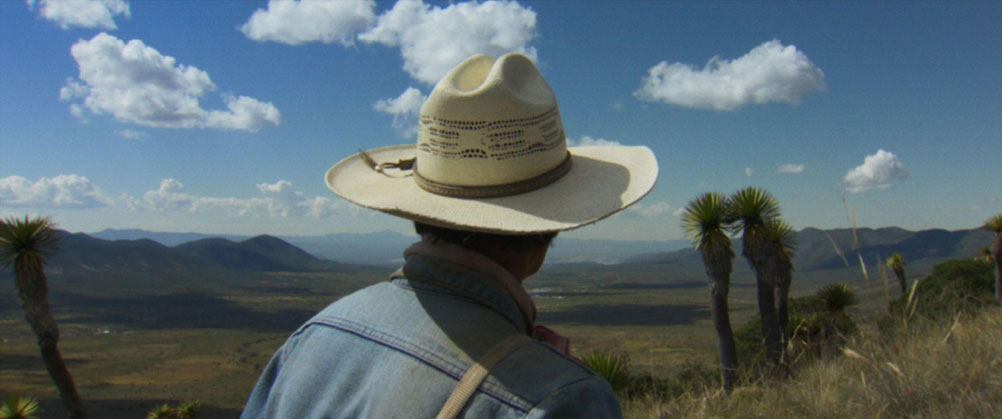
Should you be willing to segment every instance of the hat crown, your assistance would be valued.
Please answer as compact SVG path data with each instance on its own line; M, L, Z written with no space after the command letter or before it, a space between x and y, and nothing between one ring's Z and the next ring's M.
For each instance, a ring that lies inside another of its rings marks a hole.
M566 143L555 96L533 63L524 55L515 53L503 56L496 60L483 54L471 57L453 69L438 83L421 109L417 145L417 171L422 178L445 185L474 187L503 185L523 181L544 174L562 163L567 156Z

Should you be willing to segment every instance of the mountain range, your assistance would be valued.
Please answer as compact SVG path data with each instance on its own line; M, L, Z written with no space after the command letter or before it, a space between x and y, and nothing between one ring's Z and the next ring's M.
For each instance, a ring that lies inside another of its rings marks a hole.
M70 271L79 272L113 271L132 272L153 272L164 273L177 271L256 272L268 272L275 271L298 272L325 271L341 272L358 270L361 266L335 262L316 257L289 243L273 236L263 235L237 241L219 237L194 240L170 247L148 238L129 240L106 240L79 233L73 233L57 230L60 240L59 249L48 261L46 270L55 273Z
M208 267L230 271L342 271L356 269L361 265L385 265L401 263L401 251L417 238L387 231L368 234L337 234L307 237L239 236L216 236L193 233L161 233L138 230L105 230L92 235L64 233L63 250L52 260L58 266L74 265L86 269L114 266L147 267ZM992 233L982 229L952 231L933 229L914 232L894 227L881 228L838 229L826 230L806 228L798 232L794 259L795 269L804 272L859 267L861 258L870 270L893 252L902 253L913 274L926 272L934 264L947 259L977 256L992 240ZM558 238L547 257L549 266L615 263L624 269L658 264L658 270L702 271L700 255L684 240L656 242ZM740 240L735 239L733 249L740 256Z
M901 253L907 264L913 267L913 273L925 272L935 264L947 259L973 257L980 255L984 247L990 246L994 233L984 229L975 229L951 231L940 229L933 229L914 232L895 227L873 229L869 228L847 229L822 230L815 228L806 228L796 233L797 246L794 251L794 268L800 271L815 271L845 268L858 268L862 259L869 270L895 252ZM693 248L673 251L636 255L626 260L624 264L655 264L685 266L701 265L699 254ZM731 243L735 253L740 255L741 244L738 238Z
M406 235L389 231L384 231L366 234L353 234L349 233L312 236L280 236L281 239L317 257L343 263L385 266L399 264L402 260L402 251L418 239L416 235ZM640 241L577 239L558 236L548 254L547 263L569 263L592 262L607 264L621 263L628 257L640 254L681 249L689 246L688 240ZM250 236L191 233L154 232L137 229L108 229L90 234L94 237L109 240L128 240L149 239L168 246L173 246L196 240L215 238L222 238L233 241L248 240Z

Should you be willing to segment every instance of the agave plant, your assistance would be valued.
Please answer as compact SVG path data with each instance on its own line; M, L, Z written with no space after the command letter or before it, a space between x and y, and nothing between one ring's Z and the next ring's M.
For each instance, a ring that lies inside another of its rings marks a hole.
M858 301L854 291L848 285L841 283L833 283L824 286L816 292L816 296L821 299L827 312L831 313L838 312L843 312L845 308L856 304Z
M717 334L722 381L725 392L730 393L738 377L737 372L738 362L733 332L729 318L728 297L730 277L732 270L732 261L734 254L731 248L731 239L727 236L728 220L731 212L729 200L720 193L704 193L688 203L682 215L682 226L687 237L692 240L696 248L701 254L707 275L711 294L712 317Z
M35 419L41 410L37 400L26 396L9 396L0 407L0 419Z
M633 378L630 373L628 356L624 354L619 355L606 352L597 352L597 351L585 356L581 359L582 363L594 372L607 380L615 392L622 395L629 388L633 381Z

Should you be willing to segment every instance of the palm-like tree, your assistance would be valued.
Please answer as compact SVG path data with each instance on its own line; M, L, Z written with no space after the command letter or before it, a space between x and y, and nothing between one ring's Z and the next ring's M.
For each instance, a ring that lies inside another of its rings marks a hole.
M768 241L773 244L776 257L777 276L775 282L775 287L777 318L781 332L782 344L786 344L787 337L786 332L789 326L788 302L789 298L789 290L792 283L793 257L793 251L796 246L795 232L790 224L778 218L766 221L765 230Z
M45 257L55 251L58 244L58 236L54 235L52 222L47 218L30 219L26 216L23 220L11 217L0 221L0 263L5 268L13 266L16 287L20 304L25 313L26 319L36 336L42 358L50 376L56 385L63 403L73 418L80 418L84 416L82 404L71 376L58 350L59 329L49 309L47 282L43 269Z
M894 272L898 279L903 294L907 294L907 288L904 268L905 266L905 261L903 256L898 252L893 252L886 260L886 265Z
M731 248L731 241L726 232L728 228L729 202L724 195L716 193L704 193L688 203L682 216L682 223L686 236L692 240L696 248L700 252L709 279L708 283L711 293L712 317L717 334L722 380L725 392L730 393L738 377L737 369L738 363L733 333L730 322L727 298L734 254Z
M734 193L731 197L732 210L730 220L734 222L734 231L742 233L742 254L748 261L755 273L758 291L758 302L767 357L775 365L779 365L782 357L782 343L781 332L775 305L775 291L779 268L776 246L769 241L765 226L768 222L781 216L778 202L765 190L753 187L748 187Z
M991 255L995 266L996 281L995 288L995 296L996 300L1002 301L1002 213L993 216L986 220L984 226L989 229L994 231L995 233L991 251Z

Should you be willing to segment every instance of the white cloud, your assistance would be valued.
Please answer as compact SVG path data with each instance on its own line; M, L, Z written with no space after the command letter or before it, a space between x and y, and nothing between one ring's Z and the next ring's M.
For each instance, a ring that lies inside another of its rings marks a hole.
M588 136L582 136L579 140L575 141L570 139L567 140L567 147L588 146L622 146L621 142L608 140L602 138L596 139L592 137Z
M750 177L753 176L754 172L754 171L752 168L746 167L744 171L746 177Z
M674 214L673 207L668 202L662 201L648 204L642 203L638 203L631 206L627 209L627 212L645 217L658 217L664 214Z
M909 174L904 168L897 156L890 152L880 149L875 154L866 156L862 165L848 171L842 181L846 186L846 190L850 193L859 193L890 188L890 183L895 180L902 181L908 178Z
M797 174L802 173L805 169L805 165L801 164L784 164L777 167L776 171L779 173L788 174Z
M293 45L297 45L308 42L339 43L345 46L353 45L356 34L371 27L375 21L374 10L377 4L371 0L304 0L300 1L278 0L269 0L266 10L258 9L240 29L248 38L258 41L273 41Z
M376 26L358 35L358 39L364 42L382 44L388 47L399 47L404 61L404 70L416 80L430 84L435 83L457 64L478 52L496 57L509 52L522 52L535 61L537 54L535 48L526 46L535 36L536 14L531 9L525 8L513 1L496 1L456 3L444 8L430 6L420 1L399 0L391 10L379 16Z
M256 131L268 123L278 125L282 116L274 105L244 96L222 95L228 110L206 110L201 107L199 98L216 87L205 72L195 67L177 64L173 57L163 55L139 40L132 40L126 43L111 35L101 33L88 40L80 40L71 47L71 54L79 66L79 80L69 79L60 92L60 99L66 101L80 101L71 104L71 114L82 116L84 108L94 114L110 114L120 121L155 127L180 128L211 128L235 130Z
M51 178L43 177L34 182L26 178L18 176L10 176L0 179L0 206L7 207L57 208L90 208L112 206L112 201L102 193L102 189L93 184L85 177L73 174L61 174Z
M234 215L244 215L278 217L308 216L319 218L332 216L339 211L357 212L346 205L327 198L318 196L310 198L294 188L291 182L282 180L272 184L264 183L255 185L262 196L248 198L198 196L186 192L182 183L175 179L163 179L158 189L148 191L139 199L127 194L122 194L121 198L132 211L177 211L200 212L220 209Z
M714 56L701 70L686 64L661 62L648 70L648 76L643 79L643 86L633 94L643 100L658 101L690 108L721 110L733 110L748 104L761 104L773 102L799 103L802 97L814 90L823 90L825 85L823 72L810 61L807 56L792 45L784 46L776 39L757 46L743 56L730 61Z
M100 28L112 30L117 28L113 17L118 16L130 17L130 11L128 2L121 0L40 0L36 2L40 5L39 15L58 24L63 29L68 29L72 26L88 28ZM36 4L35 0L26 0L29 9L33 9Z
M373 105L373 109L377 111L393 115L393 126L407 136L411 136L417 133L417 116L422 105L427 98L417 89L413 87L408 87L399 97L395 98L379 100Z

